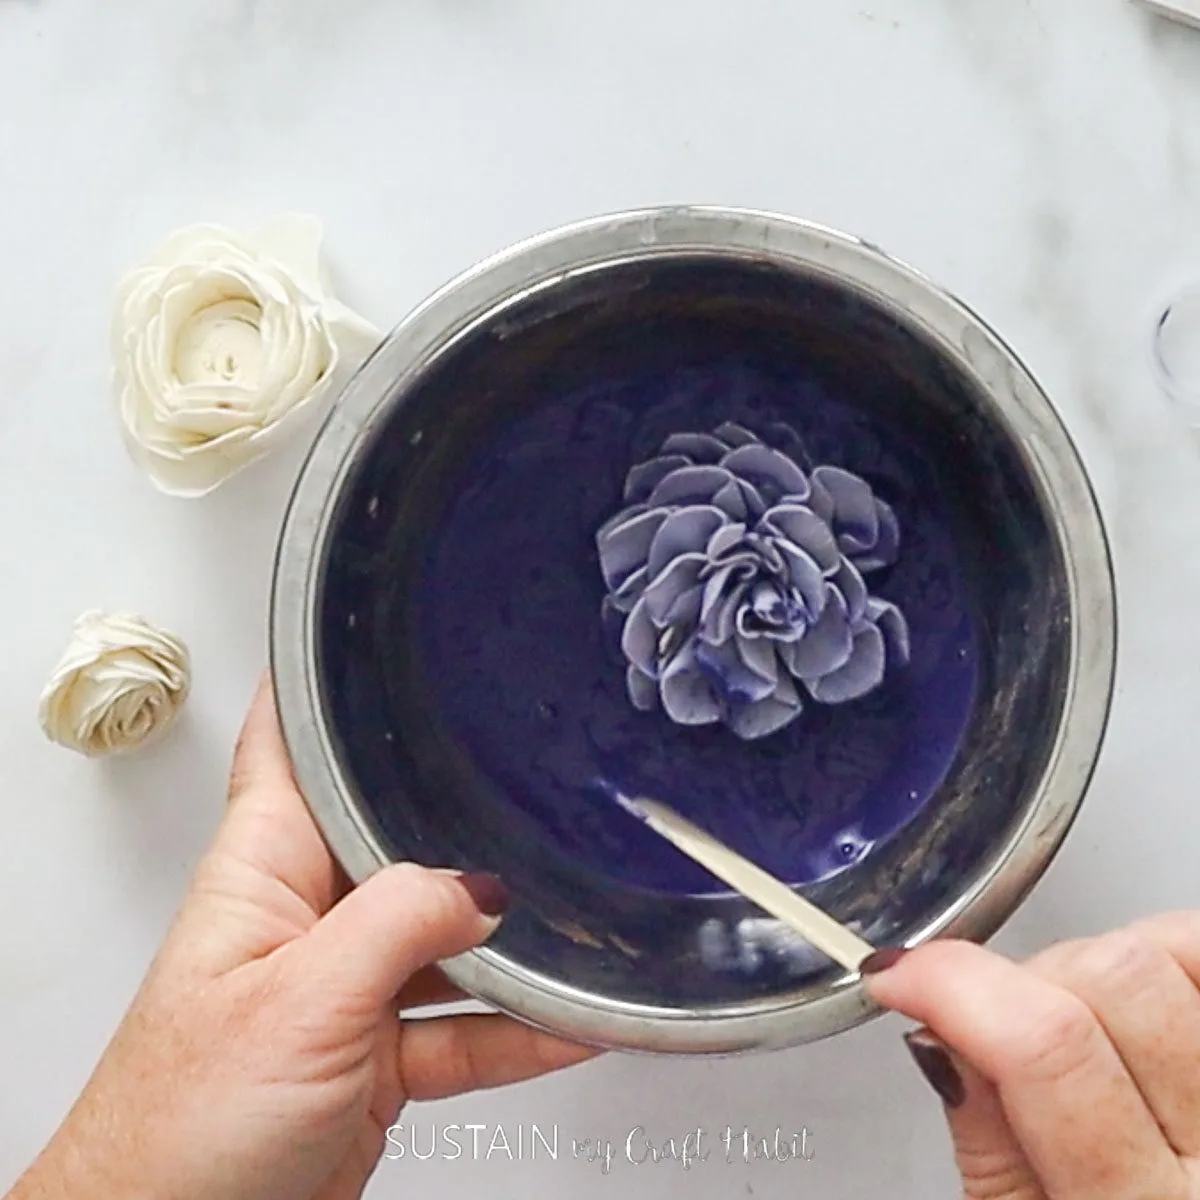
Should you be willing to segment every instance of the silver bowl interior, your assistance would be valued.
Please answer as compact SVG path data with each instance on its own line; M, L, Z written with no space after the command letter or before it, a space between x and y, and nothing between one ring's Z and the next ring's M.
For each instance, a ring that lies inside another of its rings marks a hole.
M953 553L944 562L930 550L895 586L914 604L947 613L940 588L970 614L975 668L969 699L943 692L932 668L909 688L923 712L918 741L944 725L953 744L915 813L805 884L806 894L877 944L914 944L946 931L983 939L1002 922L1045 869L1080 804L1101 742L1113 680L1115 605L1103 528L1081 464L1052 407L1024 366L977 317L908 268L855 240L783 218L716 210L663 210L592 221L519 246L453 283L404 321L340 399L302 471L281 537L272 607L272 659L284 731L302 789L332 848L355 879L399 858L498 871L518 900L493 942L446 965L467 989L528 1021L595 1044L642 1050L724 1053L785 1045L835 1033L871 1015L860 981L769 927L750 904L716 886L668 886L641 871L637 838L571 799L571 829L515 798L523 777L478 750L445 715L466 689L495 690L504 673L553 676L556 654L509 655L486 681L465 674L445 705L432 699L451 668L422 639L421 590L455 504L529 412L552 412L570 390L624 386L636 419L647 387L691 370L681 409L610 437L593 429L595 450L538 460L546 503L562 516L538 534L551 574L579 549L574 579L587 579L586 523L616 485L623 447L668 431L660 422L720 413L731 364L768 362L780 383L767 413L799 425L802 438L831 437L788 372L810 379L851 410L840 439L885 477L891 439L917 464L894 485L922 545L944 535ZM828 730L823 778L868 788L873 726L869 720ZM482 709L481 726L516 747L556 736L534 716L502 727L500 710ZM610 742L628 756L671 741L664 729ZM588 602L578 589L526 617L554 630L553 613ZM486 598L495 567L460 588L482 596L479 623L497 619ZM763 803L792 769L787 755L774 754ZM583 704L560 679L549 712ZM511 460L530 440L522 434L505 452ZM603 445L613 460L588 474ZM577 511L584 523L556 538ZM530 552L514 540L508 562Z

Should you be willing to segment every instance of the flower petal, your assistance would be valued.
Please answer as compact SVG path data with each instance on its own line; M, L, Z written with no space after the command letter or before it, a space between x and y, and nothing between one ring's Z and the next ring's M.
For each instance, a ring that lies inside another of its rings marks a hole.
M715 570L722 570L727 567L732 568L739 579L746 581L764 573L764 564L762 555L753 547L743 544L727 554L720 562L710 565Z
M767 504L755 487L739 479L727 483L713 498L713 503L728 514L735 521L757 521L767 509Z
M658 574L654 575L644 594L650 617L660 629L669 623L668 615L675 604L684 594L695 590L697 597L697 617L703 590L699 587L701 571L708 565L704 553L678 554Z
M841 560L841 554L834 535L828 524L809 507L795 504L783 504L769 509L762 519L760 526L777 532L803 550L816 561L823 574L829 576L836 572Z
M658 682L631 664L627 669L626 678L627 693L634 707L643 712L653 711L659 705Z
M694 552L701 555L711 536L727 522L725 514L719 509L704 505L695 505L676 510L670 514L657 530L650 545L647 560L651 578L655 580L671 561L681 554Z
M814 513L829 525L834 521L836 506L832 496L818 474L821 468L817 468L810 478L811 493L807 503Z
M891 506L877 498L875 502L878 519L878 537L872 549L864 554L854 556L855 566L864 574L892 565L898 556L900 537L899 522Z
M747 445L760 443L758 437L746 428L734 422L724 422L713 431L715 436L731 447L735 448Z
M731 481L713 496L713 504L722 509L733 521L744 522L748 518L749 512L742 492L735 481Z
M710 560L715 562L739 543L746 533L746 526L741 523L726 523L712 535L706 548L706 552Z
M685 628L690 632L694 629L699 620L704 590L703 586L696 586L682 593L669 608L665 616L665 626L672 628Z
M742 661L748 670L770 685L773 691L779 678L778 661L776 653L776 643L767 639L739 639L735 642Z
M706 581L701 614L702 619L706 619L710 613L726 593L732 589L735 573L735 564L721 565Z
M715 647L702 642L696 645L696 661L718 695L727 704L757 701L773 694L777 678L764 678L763 674L751 670L742 658L736 641L731 640Z
M257 306L243 299L229 299L209 304L178 322L173 350L173 366L176 379L184 385L196 383L237 384L244 395L253 396L260 386L265 350L259 324L263 314Z
M733 477L728 472L717 466L689 466L679 467L663 478L656 484L647 501L651 506L709 504L715 496Z
M729 727L738 736L745 740L755 740L779 731L798 717L802 711L802 704L794 686L788 676L781 676L779 683L772 695L755 703L735 707L729 714Z
M776 547L785 562L790 583L802 600L809 620L817 620L826 605L827 591L825 577L816 560L804 550L789 541L780 539L776 543Z
M769 579L759 579L752 586L750 596L750 604L755 616L767 624L782 625L787 621L789 607L784 595L777 583Z
M755 521L759 520L768 507L767 503L759 489L753 484L744 479L738 479L736 482L741 494L742 500L751 519Z
M716 464L728 451L728 446L712 435L701 433L678 433L672 435L665 440L660 450L660 455L684 455L697 465Z
M754 486L744 480L737 479L730 482L714 495L712 503L723 510L735 521L757 521L766 510L767 506L762 496Z
M848 662L853 648L853 634L844 599L838 590L830 585L828 602L819 620L808 629L803 638L780 648L781 657L793 675L804 680L816 680L838 670Z
M714 644L722 644L734 635L738 627L738 618L745 605L745 601L750 584L743 584L722 601L704 626L702 632L703 639Z
M635 503L620 510L601 525L597 531L596 538L598 540L614 528L633 517L649 511L649 507L643 503Z
M907 665L911 657L910 633L908 623L902 611L893 603L873 597L867 601L866 618L879 628L883 636L889 662L902 666Z
M795 642L806 636L809 626L808 622L803 616L781 627L768 630L765 635L766 639L780 649L785 645Z
M781 578L786 573L786 564L777 544L777 539L755 532L748 535L747 542L762 563L765 570L768 574Z
M627 474L624 487L623 498L626 503L644 502L661 480L674 471L690 465L690 460L680 454L661 457L656 457L635 466Z
M762 441L784 454L803 469L810 460L806 444L794 427L785 422L775 422L770 425Z
M782 595L776 582L758 579L747 583L743 589L744 600L737 606L735 627L741 638L750 640L767 639L773 643L793 641L803 635L810 621L794 591L789 589L787 596Z
M621 648L628 662L648 675L658 676L658 647L660 632L651 619L644 595L636 604L627 619L622 633Z
M610 593L608 597L617 611L627 613L631 611L634 605L644 592L649 582L649 570L643 567L628 576L617 589Z
M741 479L750 483L765 495L777 500L783 496L793 496L801 500L807 499L811 490L807 478L797 465L785 455L760 443L738 447L725 456L720 465Z
M848 614L852 624L857 624L865 616L868 596L866 585L856 567L848 560L844 559L841 566L832 581L845 601Z
M737 613L750 588L749 582L739 582L738 573L734 567L720 571L706 582L702 603L700 635L701 639L712 645L722 644L730 638L734 632Z
M619 588L631 574L646 565L650 549L656 534L667 519L669 513L662 509L650 509L606 530L596 538L601 570L606 584L611 591Z
M879 686L884 677L886 656L883 635L874 624L864 623L855 630L851 655L843 666L818 680L806 680L806 685L814 699L821 703L839 704L860 698Z
M871 550L875 545L879 532L879 517L874 494L869 484L860 477L842 468L827 465L818 467L813 472L814 479L818 479L832 497L835 505L834 526L841 547L847 555Z
M694 653L685 650L678 654L662 675L660 693L664 709L672 720L682 725L703 725L715 723L721 719L722 708L709 682L697 664Z

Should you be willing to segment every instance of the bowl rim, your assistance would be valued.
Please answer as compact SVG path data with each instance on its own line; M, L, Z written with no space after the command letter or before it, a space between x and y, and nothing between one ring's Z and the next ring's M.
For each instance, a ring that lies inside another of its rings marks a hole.
M270 597L269 654L281 727L300 790L329 847L356 883L390 861L356 803L323 720L316 651L317 582L337 497L373 431L441 348L478 320L573 275L630 261L700 253L774 265L856 290L932 344L978 385L1021 453L1063 550L1070 615L1069 667L1059 728L1044 772L1024 818L962 893L907 940L910 947L942 935L984 941L1000 927L1044 873L1075 819L1096 766L1111 706L1116 668L1116 590L1110 551L1099 507L1079 454L1047 394L1008 344L968 306L906 264L865 241L808 221L749 209L685 206L634 210L583 220L517 243L458 275L407 315L348 384L321 427L298 475L279 535ZM620 1001L543 976L485 946L443 962L444 973L465 991L526 1022L583 1043L632 1051L727 1054L805 1043L851 1028L878 1013L858 975L843 976L825 995L799 1000L783 996L718 1007L675 1009Z

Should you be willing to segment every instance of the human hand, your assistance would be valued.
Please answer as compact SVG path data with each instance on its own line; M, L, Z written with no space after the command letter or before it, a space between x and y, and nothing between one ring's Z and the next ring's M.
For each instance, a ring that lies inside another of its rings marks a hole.
M500 1015L453 1015L401 1022L398 1011L462 996L430 964L475 946L494 932L508 897L494 876L440 872L409 864L388 867L348 894L293 782L268 685L263 684L248 716L235 757L228 812L143 986L79 1101L43 1155L11 1194L10 1200L79 1200L84 1197L167 1200L347 1200L360 1194L384 1148L386 1132L404 1104L522 1080L588 1058L594 1051L565 1043Z
M1195 1200L1200 1196L1200 912L1165 914L1099 937L1055 945L1020 965L974 945L953 941L934 942L898 957L885 950L863 965L874 1000L923 1023L907 1040L916 1061L944 1100L967 1200Z

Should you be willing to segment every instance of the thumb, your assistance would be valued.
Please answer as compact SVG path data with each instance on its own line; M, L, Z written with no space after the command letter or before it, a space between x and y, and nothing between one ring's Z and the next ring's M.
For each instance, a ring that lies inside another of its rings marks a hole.
M456 955L483 942L495 931L508 904L507 890L495 875L434 870L410 862L385 867L343 898L303 937L302 970L311 981L370 1009L383 1009L416 971L438 960Z
M956 1048L962 1044L957 1038L953 1044L939 1036L944 1022L938 1020L939 979L933 970L938 954L955 953L967 960L956 964L960 972L969 971L974 960L989 954L979 947L947 942L910 952L882 952L862 964L870 997L883 1007L936 1027L920 1026L904 1038L914 1062L943 1102L955 1150L956 1162L963 1179L965 1200L1045 1200L1046 1195L1011 1127L995 1084Z
M904 1040L915 1063L943 1102L954 1147L956 1163L963 1180L965 1200L1046 1200L1045 1194L1008 1123L997 1089L972 1066L945 1046L930 1030L922 1026L906 1035Z

